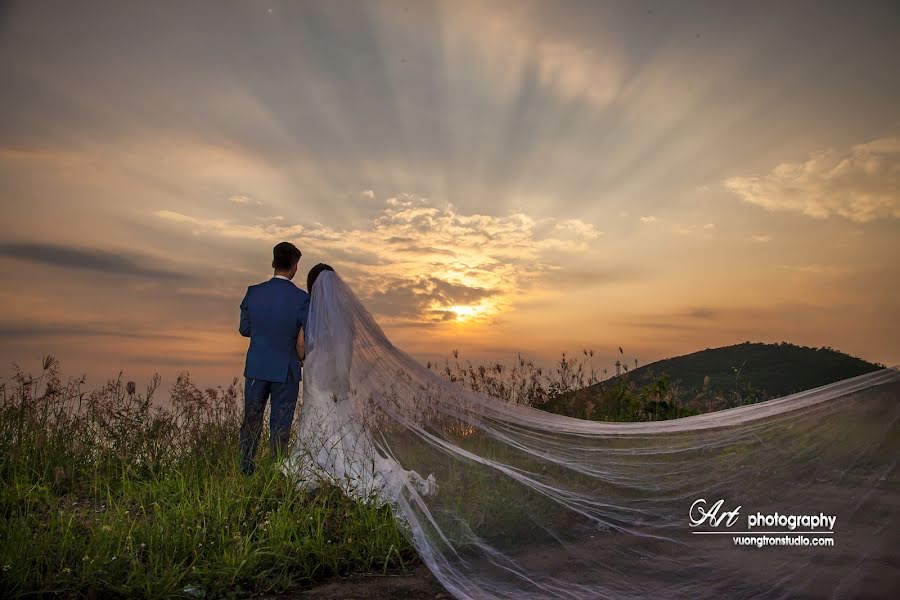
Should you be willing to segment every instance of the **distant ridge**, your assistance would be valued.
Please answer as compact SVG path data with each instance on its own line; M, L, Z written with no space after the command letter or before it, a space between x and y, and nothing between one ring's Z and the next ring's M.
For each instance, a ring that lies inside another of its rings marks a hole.
M828 347L818 348L800 346L784 342L773 344L748 342L705 350L658 361L630 370L622 362L620 374L582 389L566 392L550 398L536 407L547 411L585 419L608 421L633 421L666 420L758 402L795 393L878 370L885 366L857 358Z
M778 397L824 385L884 368L881 364L869 362L828 347L817 348L800 346L785 342L771 344L746 341L740 344L704 350L658 361L641 366L617 377L613 377L592 387L607 386L624 376L639 386L650 384L667 372L671 383L679 383L682 392L698 392L703 389L704 377L709 377L709 387L713 389L734 389L736 378L747 382L766 397Z

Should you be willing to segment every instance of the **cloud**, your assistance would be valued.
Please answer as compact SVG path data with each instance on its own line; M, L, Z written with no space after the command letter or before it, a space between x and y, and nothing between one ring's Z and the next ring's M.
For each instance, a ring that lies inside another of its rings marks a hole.
M499 216L461 213L453 204L437 205L428 199L414 194L401 194L385 200L381 211L363 227L340 229L317 223L289 225L275 224L238 224L222 218L206 219L164 210L153 213L159 218L189 228L196 235L216 235L266 241L289 240L301 247L305 256L332 264L353 280L354 288L378 314L423 322L453 318L464 312L469 320L489 320L514 303L520 292L558 273L562 259L593 250L602 233L591 224L578 219L538 219L522 213ZM583 285L593 285L608 276L602 273L596 276L585 276ZM577 282L567 281L568 287L576 286Z
M579 219L569 219L558 222L554 225L554 229L559 232L571 234L581 239L588 240L596 240L604 233L597 230L591 225Z
M782 270L784 270L798 273L813 274L833 274L845 272L848 270L846 269L830 265L812 264L790 265L786 264L780 264L775 267Z
M265 224L251 225L234 223L226 219L203 219L168 210L159 210L152 213L157 217L175 223L191 225L193 234L214 233L225 237L234 238L265 240L292 238L302 235L306 229L302 226L282 226L274 224Z
M131 252L105 250L101 249L35 242L0 243L0 256L58 267L93 271L122 276L167 280L192 280L191 276L182 273L155 268L147 265L157 259Z
M771 211L792 211L816 218L827 218L835 214L855 222L865 223L882 218L900 218L900 136L880 138L867 143L856 145L845 151L827 150L813 154L807 161L800 163L781 163L764 177L731 177L724 182L725 186L746 202Z
M254 199L246 195L239 194L230 196L229 199L232 203L244 205L248 205L253 204L260 207L264 204L259 200Z
M710 233L715 229L715 225L712 223L707 223L702 225L697 224L683 225L676 225L673 229L675 233L682 235L692 235L703 234L708 240L710 237Z
M657 221L656 217L651 215L649 216L641 216L640 219L641 222L646 224L647 223L652 223Z
M630 268L592 269L555 266L548 268L541 276L541 286L557 289L567 289L584 288L607 284L633 280L644 275Z
M758 234L750 236L750 240L757 243L766 243L771 241L771 235Z
M562 98L583 101L597 109L604 109L617 99L627 78L625 60L620 47L604 35L593 35L590 45L572 37L570 27L551 28L546 13L537 5L531 6L527 3L505 5L477 2L454 2L454 10L445 13L448 23L447 33L451 36L447 43L472 50L479 62L467 71L473 75L481 75L490 89L511 95L519 93L526 77L533 77L542 88Z
M380 315L416 321L439 322L457 319L457 314L451 307L468 306L501 294L502 290L479 288L445 281L436 277L425 276L409 280L398 280L380 290L366 294L366 303L368 308Z
M719 310L709 307L692 307L685 314L690 317L700 319L714 319L720 316Z
M133 323L122 323L64 322L52 323L42 322L16 321L14 322L0 322L0 339L28 340L33 338L84 337L118 337L130 339L138 338L145 339L182 340L189 339L185 336L142 329Z

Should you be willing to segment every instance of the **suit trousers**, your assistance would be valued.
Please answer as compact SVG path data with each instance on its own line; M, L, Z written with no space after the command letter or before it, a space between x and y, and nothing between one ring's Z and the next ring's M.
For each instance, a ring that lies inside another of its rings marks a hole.
M271 395L270 426L270 448L273 459L287 451L292 423L298 398L300 382L290 371L286 382L273 382L251 378L245 378L244 406L244 416L240 432L241 469L246 475L255 471L255 458L262 429L264 410L267 401Z

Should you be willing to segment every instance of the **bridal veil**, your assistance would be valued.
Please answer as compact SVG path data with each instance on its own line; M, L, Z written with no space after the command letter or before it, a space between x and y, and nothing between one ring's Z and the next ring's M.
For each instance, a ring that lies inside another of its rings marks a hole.
M312 291L303 412L315 403L319 422L308 417L300 444L322 433L323 422L341 434L329 440L352 440L339 453L328 452L317 468L333 473L352 493L391 504L423 560L448 591L459 598L580 599L639 597L692 598L793 598L894 596L900 589L897 512L900 507L900 372L887 369L763 403L670 421L629 423L583 421L480 395L448 382L394 346L344 281L335 272L323 272Z

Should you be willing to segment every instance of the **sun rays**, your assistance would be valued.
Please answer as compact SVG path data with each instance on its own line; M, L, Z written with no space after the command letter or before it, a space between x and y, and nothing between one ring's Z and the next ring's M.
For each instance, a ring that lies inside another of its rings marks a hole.
M239 339L228 348L237 295L269 274L267 255L275 241L291 240L304 251L300 272L321 261L340 269L391 337L421 357L468 343L467 355L503 358L520 351L548 357L581 345L624 344L647 359L752 338L831 346L875 360L900 363L900 329L893 300L900 294L897 175L900 80L889 59L899 53L895 8L884 2L862 14L849 5L830 5L810 14L801 4L782 7L776 20L764 4L742 7L551 2L459 2L274 3L272 7L245 6L80 4L44 11L32 3L16 3L6 12L1 40L0 193L6 211L0 232L10 244L0 257L6 284L0 298L10 324L0 334L35 357L46 351L48 321L61 333L50 341L92 364L125 354L143 369L152 355L188 362L203 345L216 346L208 372L228 373L240 355ZM85 335L106 333L133 320L142 332L158 321L192 339L153 339L139 349L97 344L79 354ZM48 242L81 267L64 269L33 246ZM139 267L131 277L102 268L123 255ZM714 318L698 319L690 308L711 308ZM177 286L160 272L183 274Z

